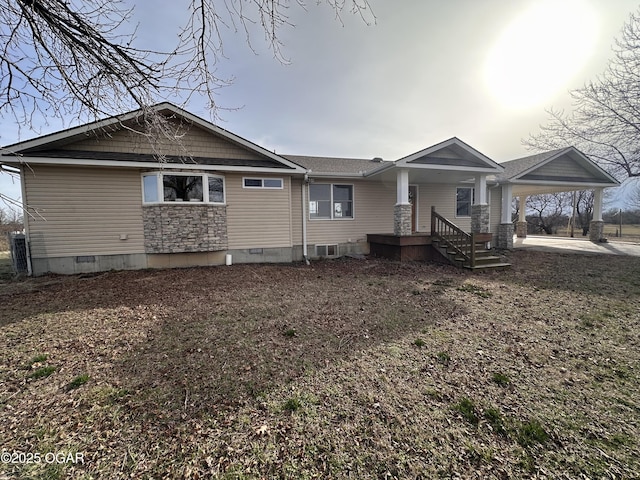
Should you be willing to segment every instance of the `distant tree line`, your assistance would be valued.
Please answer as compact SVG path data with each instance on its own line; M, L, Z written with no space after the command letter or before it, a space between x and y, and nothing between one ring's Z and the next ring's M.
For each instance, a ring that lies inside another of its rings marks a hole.
M0 251L4 251L8 250L8 237L9 233L24 230L23 218L14 209L0 207Z

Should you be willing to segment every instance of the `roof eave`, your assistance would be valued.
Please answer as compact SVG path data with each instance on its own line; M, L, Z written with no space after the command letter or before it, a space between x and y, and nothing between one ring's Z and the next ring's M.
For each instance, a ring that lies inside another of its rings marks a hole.
M242 172L292 174L305 174L306 170L300 170L277 168L224 165L191 164L183 163L151 162L121 161L115 160L81 159L42 157L14 156L4 156L0 158L2 162L11 165L45 165L68 166L98 167L119 168L152 169L175 170L196 170L211 171Z

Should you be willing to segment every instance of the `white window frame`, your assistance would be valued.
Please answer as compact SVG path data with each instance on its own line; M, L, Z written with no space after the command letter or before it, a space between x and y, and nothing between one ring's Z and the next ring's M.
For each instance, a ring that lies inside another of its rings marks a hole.
M346 183L315 183L318 185L330 185L330 217L311 217L311 199L310 184L307 190L308 203L307 203L309 219L311 221L349 221L355 219L355 188L354 184ZM333 195L333 186L347 186L351 187L351 191L352 197L351 204L352 215L349 217L334 217L335 210Z
M227 191L225 178L223 175L204 173L178 172L164 171L166 172L146 172L141 175L142 195L142 200L144 205L160 204L183 205L200 205L204 204L217 205L226 205L226 195ZM198 176L202 177L203 193L203 201L186 202L164 201L164 186L163 175L172 176ZM222 202L209 201L209 178L216 178L222 180L223 198ZM156 176L157 197L158 201L149 202L145 201L145 188L144 181L145 177L152 177Z
M243 177L242 184L244 189L259 189L278 190L282 190L284 187L284 178L260 177ZM266 179L271 181L276 180L280 182L280 187L265 186ZM247 186L246 183L247 180L258 181L262 182L260 186Z
M455 218L471 218L472 214L472 206L474 205L475 197L475 188L468 186L456 186L456 193L454 201L454 206ZM469 215L458 215L458 202L457 198L459 189L471 189L471 196L469 206Z

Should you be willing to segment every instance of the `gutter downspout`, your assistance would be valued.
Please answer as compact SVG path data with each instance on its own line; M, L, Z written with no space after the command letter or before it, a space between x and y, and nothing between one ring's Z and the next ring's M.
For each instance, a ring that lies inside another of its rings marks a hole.
M307 240L307 229L306 206L306 200L305 195L306 185L308 185L309 179L308 175L309 174L305 173L304 178L302 185L302 196L301 194L302 202L302 224L303 258L307 266L311 264L308 259Z

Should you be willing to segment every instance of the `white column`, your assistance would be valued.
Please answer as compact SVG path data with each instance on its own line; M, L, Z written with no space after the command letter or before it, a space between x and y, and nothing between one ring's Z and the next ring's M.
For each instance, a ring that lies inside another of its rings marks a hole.
M508 224L512 223L512 185L506 184L502 186L501 224Z
M594 196L593 217L593 221L603 221L602 217L603 205L603 188L596 188L594 191Z
M396 205L409 205L409 173L407 169L400 169L397 173L397 201Z
M519 198L518 196L519 208L519 216L518 221L521 222L526 222L526 208L527 196L520 196Z
M474 205L487 205L487 187L486 183L487 175L479 175L475 177L475 198Z

